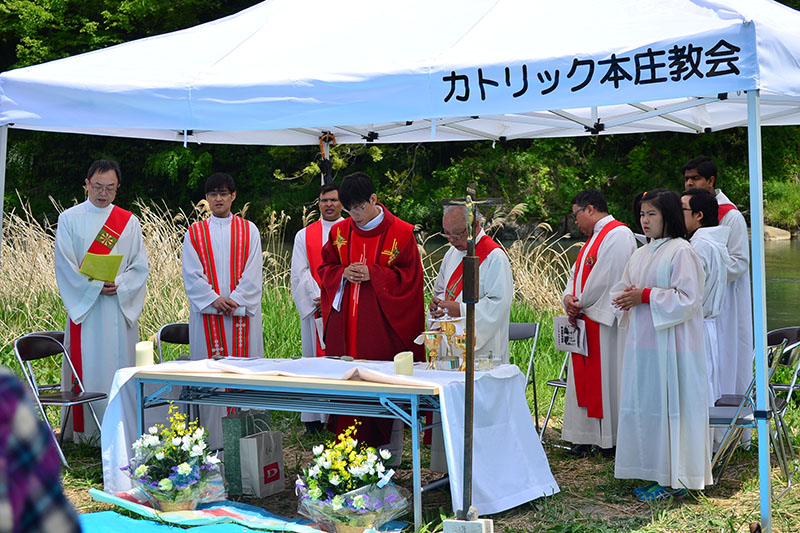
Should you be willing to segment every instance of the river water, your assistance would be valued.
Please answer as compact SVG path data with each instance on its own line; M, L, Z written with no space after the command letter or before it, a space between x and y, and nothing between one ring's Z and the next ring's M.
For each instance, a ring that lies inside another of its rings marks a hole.
M767 330L769 331L777 328L800 325L800 240L795 239L790 241L766 241L765 246L767 320Z

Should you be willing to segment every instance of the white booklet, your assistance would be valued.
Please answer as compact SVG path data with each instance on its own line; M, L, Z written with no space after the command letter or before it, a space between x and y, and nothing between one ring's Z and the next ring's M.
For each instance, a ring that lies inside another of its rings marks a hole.
M556 348L561 351L576 353L583 355L587 355L587 349L585 323L582 319L576 319L577 327L572 325L567 316L562 315L554 317L554 335Z

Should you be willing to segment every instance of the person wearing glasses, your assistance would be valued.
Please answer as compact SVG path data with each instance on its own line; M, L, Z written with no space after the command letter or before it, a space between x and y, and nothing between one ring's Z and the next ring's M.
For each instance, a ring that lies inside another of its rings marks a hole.
M191 358L195 360L226 357L264 358L261 303L263 258L260 233L254 224L230 212L236 197L236 183L229 174L219 172L211 175L205 183L205 197L211 211L211 217L191 224L185 236L183 246L182 273L187 296L190 304L189 331ZM209 431L209 446L213 449L222 446L221 418L225 412L225 407L200 407L200 424Z
M562 439L573 444L568 453L575 456L587 456L598 451L604 455L610 456L616 443L621 367L624 337L624 330L620 332L617 318L612 311L610 290L622 277L628 260L636 249L636 240L631 230L608 213L607 200L600 190L584 190L573 198L571 215L583 234L589 238L579 252L562 296L562 303L571 321L579 318L585 321L588 355L572 354L568 374L562 430Z
M113 204L121 179L120 166L115 160L101 159L90 164L85 184L89 199L59 214L55 242L55 274L60 294L68 315L65 334L66 345L79 377L88 391L108 392L117 368L135 366L135 345L139 338L138 320L143 308L149 265L139 220L132 213ZM80 405L72 408L72 422L65 430L65 437L79 440L94 439L99 433L91 416ZM122 256L118 270L102 281L80 271L87 257L90 262L98 256ZM62 389L71 390L73 380L68 364L62 372ZM106 405L104 401L93 403L101 424Z
M390 360L399 352L412 351L416 361L424 361L424 348L413 341L424 329L423 269L412 225L398 218L379 202L371 179L365 172L357 172L344 178L339 187L339 197L344 209L351 216L332 226L327 243L322 247L322 263L319 270L326 356L348 356L359 359ZM363 421L358 431L358 439L376 447L388 443L392 423L386 420ZM352 417L339 416L333 428L338 433L352 423Z
M493 358L505 364L509 363L509 340L508 335L511 305L514 291L512 273L509 260L503 247L485 233L481 226L481 216L478 212L476 223L475 252L479 260L479 281L478 302L475 306L475 356L485 356L491 352ZM466 305L462 300L462 262L467 250L467 231L466 208L462 206L445 206L442 219L443 235L451 245L443 259L434 285L433 297L429 305L431 321L445 316L454 318L466 316ZM464 320L456 322L456 334L464 334Z
M303 228L295 235L291 263L291 276L292 296L300 317L302 357L320 357L325 355L324 344L320 344L323 323L320 299L320 281L317 271L322 259L322 248L327 241L331 227L342 219L342 205L339 199L338 186L333 183L326 183L320 188L318 198L320 219ZM320 413L301 412L301 419L309 433L321 431L328 418L328 414Z

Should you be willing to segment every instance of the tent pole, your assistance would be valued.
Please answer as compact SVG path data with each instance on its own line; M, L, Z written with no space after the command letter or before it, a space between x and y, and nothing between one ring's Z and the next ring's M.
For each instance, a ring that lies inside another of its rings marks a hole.
M766 341L766 314L763 197L761 150L760 90L747 91L748 133L748 155L751 221L751 255L753 298L753 335L755 347L756 410L764 414L767 410ZM759 476L761 519L762 532L771 533L771 493L768 421L765 417L758 417L757 423L758 435Z
M6 173L7 151L8 125L0 126L0 242L2 242L2 233L3 225L2 216L4 213L4 203L5 181ZM2 260L2 256L0 252L0 260Z

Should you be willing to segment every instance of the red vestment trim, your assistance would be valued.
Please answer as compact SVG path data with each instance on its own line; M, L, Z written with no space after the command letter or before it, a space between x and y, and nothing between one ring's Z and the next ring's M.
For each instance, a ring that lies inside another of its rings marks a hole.
M599 333L599 324L583 314L582 318L586 324L587 355L572 353L572 368L577 402L578 406L587 408L587 416L594 418L603 418L602 390L601 349ZM577 278L581 263L585 265L581 273L580 287L582 291L593 267L596 263L598 250L602 241L610 231L625 224L613 219L604 226L589 249L589 240L584 245L579 252L575 265L575 275L573 279L573 297L577 292Z
M321 287L320 277L317 271L322 261L322 248L323 230L321 221L317 221L306 227L305 240L306 253L311 273L314 280ZM321 357L325 356L325 352L320 343L319 335L315 333L316 345L316 356ZM315 312L314 319L321 317L321 312Z
M109 255L116 244L132 215L131 212L114 205L102 227L86 252L98 255ZM70 318L69 322L70 342L70 351L69 355L79 379L83 381L82 364L81 325L73 323ZM85 432L83 406L77 406L73 411L73 428L75 432Z
M449 278L445 292L445 300L450 301L455 301L457 297L461 294L463 286L463 262L458 265ZM475 247L476 256L479 258L479 267L493 250L503 247L486 234L478 241Z
M732 204L723 204L718 206L718 222L721 222L725 215L731 211L738 209Z
M248 357L249 345L248 341L249 331L249 317L234 316L232 337L233 345L233 354L228 351L223 316L204 314L203 317L208 357L211 358L215 355L239 357ZM234 291L244 270L249 251L249 224L242 218L232 214L231 229L231 240L230 263L231 273L230 292ZM213 291L219 295L220 293L210 236L208 221L202 220L191 225L189 229L190 240L201 262L204 273L210 281Z

